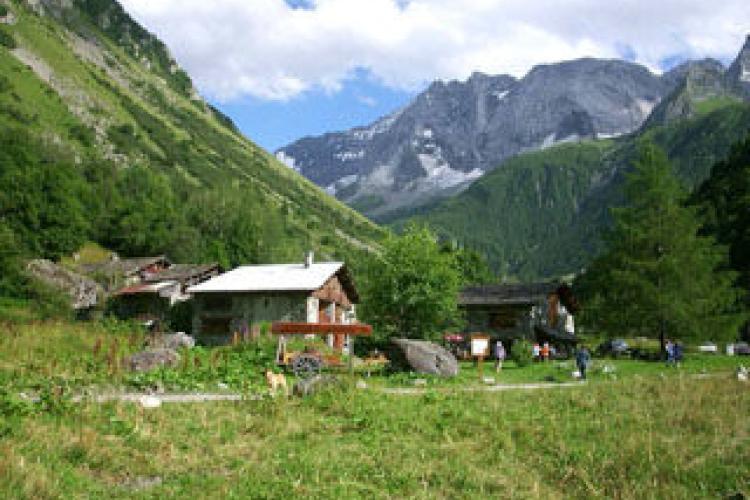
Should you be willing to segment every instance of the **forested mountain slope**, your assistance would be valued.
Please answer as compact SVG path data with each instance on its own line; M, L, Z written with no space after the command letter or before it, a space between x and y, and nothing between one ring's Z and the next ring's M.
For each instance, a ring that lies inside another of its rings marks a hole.
M745 137L750 130L750 106L731 100L703 101L702 112L693 117L650 127L630 136L611 140L595 140L563 145L514 157L476 182L461 194L413 213L406 213L393 223L397 227L413 219L428 223L445 237L478 250L486 256L494 269L506 278L534 279L559 276L580 271L599 248L601 231L609 225L609 208L621 204L623 173L629 169L639 140L650 139L665 149L679 176L687 187L693 187L708 176L711 166L726 156L732 145Z
M70 251L87 238L95 240L125 255L166 252L179 260L218 260L228 264L299 258L305 249L314 248L324 257L349 257L376 245L384 231L322 191L242 136L228 119L200 98L186 73L178 67L163 44L133 21L114 0L0 0L0 137L4 154L0 154L0 224L9 229L27 253L55 257Z

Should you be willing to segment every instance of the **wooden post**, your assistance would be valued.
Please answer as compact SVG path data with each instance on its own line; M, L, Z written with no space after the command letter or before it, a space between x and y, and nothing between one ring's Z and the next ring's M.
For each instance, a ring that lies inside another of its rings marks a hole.
M478 373L480 382L483 382L483 361L484 357L485 356L481 355L478 358L477 363Z
M348 367L349 375L353 377L353 365L354 341L355 337L353 336L348 336L349 340L349 352Z

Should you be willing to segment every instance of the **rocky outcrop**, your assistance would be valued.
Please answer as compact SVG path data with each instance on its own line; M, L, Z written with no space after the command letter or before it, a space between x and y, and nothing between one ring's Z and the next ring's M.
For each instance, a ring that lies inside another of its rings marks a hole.
M452 377L458 374L459 367L455 356L439 345L426 341L406 339L393 339L392 343L400 350L405 361L411 369L418 373L429 374L445 377Z
M77 310L87 309L96 306L103 294L103 289L93 280L82 275L76 273L45 259L36 259L29 262L26 269L36 278L52 287L60 290L71 297L71 306Z
M734 90L742 95L746 98L750 98L750 35L747 36L746 42L735 60L727 71L727 82Z

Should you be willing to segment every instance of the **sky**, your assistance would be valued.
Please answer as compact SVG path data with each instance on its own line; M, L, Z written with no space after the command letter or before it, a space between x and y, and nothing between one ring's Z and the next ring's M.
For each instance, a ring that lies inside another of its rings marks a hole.
M622 58L641 63L657 73L687 59L714 57L728 64L736 55L750 30L750 0L735 0L467 0L120 0L127 11L139 22L165 42L205 98L232 118L247 136L270 152L301 137L364 125L403 106L433 80L466 79L473 71L522 77L533 65L583 57Z

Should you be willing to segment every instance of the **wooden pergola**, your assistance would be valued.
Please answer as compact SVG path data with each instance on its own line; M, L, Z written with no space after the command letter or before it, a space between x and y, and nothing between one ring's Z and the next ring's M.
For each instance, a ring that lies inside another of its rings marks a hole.
M360 323L352 324L322 323L290 322L273 322L271 328L271 333L279 336L276 357L277 364L291 366L296 374L309 374L317 372L326 364L332 365L341 364L340 359L336 355L337 363L332 362L314 354L306 352L294 353L287 352L286 345L286 337L290 335L327 335L350 336L349 355L349 370L352 372L353 338L357 336L368 336L372 334L372 326Z

